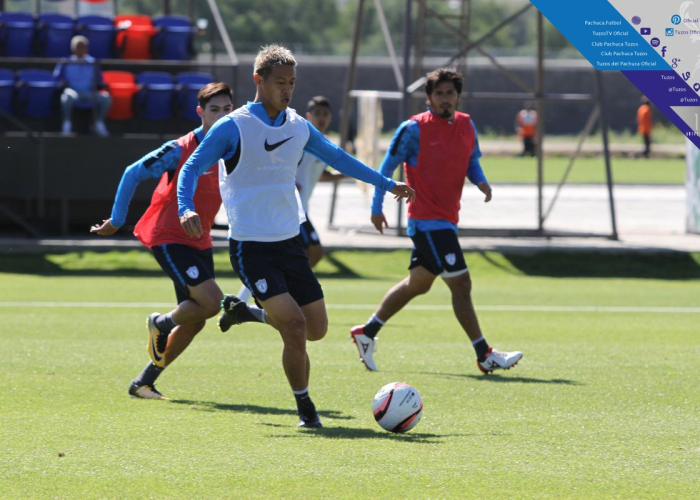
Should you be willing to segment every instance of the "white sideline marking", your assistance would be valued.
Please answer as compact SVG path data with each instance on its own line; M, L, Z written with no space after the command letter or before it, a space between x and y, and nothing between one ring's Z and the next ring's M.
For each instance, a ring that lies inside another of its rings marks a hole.
M476 310L491 311L520 312L566 312L599 313L643 313L666 314L700 314L700 307L653 307L623 306L548 306L526 305L483 305L476 306ZM10 301L8 302L0 302L0 307L10 308L17 307L81 308L104 308L109 309L118 308L170 309L174 306L174 302L155 302L151 303L145 302L51 302L29 301ZM379 304L326 304L327 309L350 310L375 310ZM448 305L409 305L403 309L419 311L451 311L452 307Z

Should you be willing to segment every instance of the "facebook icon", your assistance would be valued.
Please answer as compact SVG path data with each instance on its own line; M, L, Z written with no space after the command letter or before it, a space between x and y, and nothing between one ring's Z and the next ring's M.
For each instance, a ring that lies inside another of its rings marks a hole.
M641 30L640 31L641 35L650 35L651 33L651 29L647 27L643 27L639 29Z
M665 47L664 45L661 49L661 53L662 57L666 58L665 57L667 49L666 45Z

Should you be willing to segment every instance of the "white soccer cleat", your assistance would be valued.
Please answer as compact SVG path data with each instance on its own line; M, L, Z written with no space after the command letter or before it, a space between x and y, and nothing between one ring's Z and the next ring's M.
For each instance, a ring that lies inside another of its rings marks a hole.
M128 392L132 398L144 399L163 400L168 400L170 399L164 396L156 389L154 385L142 385L138 386L132 382Z
M517 364L524 355L519 351L505 352L494 349L490 347L487 353L485 360L481 362L477 360L477 365L482 372L486 374L491 373L495 370L502 369L506 370L509 369Z
M377 370L375 363L373 359L373 354L376 348L376 344L375 340L364 335L364 325L357 325L351 329L351 337L356 346L357 347L360 359L368 370L373 371Z

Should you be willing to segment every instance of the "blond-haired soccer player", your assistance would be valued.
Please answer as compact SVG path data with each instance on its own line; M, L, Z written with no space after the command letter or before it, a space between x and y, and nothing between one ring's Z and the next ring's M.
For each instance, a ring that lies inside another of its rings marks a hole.
M151 361L130 386L129 393L133 397L149 399L164 399L163 395L155 388L155 382L165 368L177 358L204 327L205 320L218 314L223 293L214 280L214 269L210 231L215 217L221 205L217 162L213 161L205 170L194 195L201 214L202 230L196 239L186 235L179 222L176 187L182 166L203 139L214 123L232 110L232 92L225 83L210 83L199 91L197 112L202 120L202 126L179 139L167 142L161 148L148 154L126 169L119 186L110 219L91 227L91 233L105 236L113 234L124 225L130 202L139 183L144 180L160 177L160 182L155 190L149 207L136 225L134 233L141 242L149 248L165 273L173 280L178 306L167 314L153 313L148 319L149 340L148 349Z
M308 391L310 364L305 342L319 340L326 335L328 322L322 289L310 267L308 259L296 237L304 214L295 183L297 166L304 152L310 153L341 172L369 183L400 198L414 199L415 192L405 184L393 181L361 163L330 142L308 121L289 108L296 81L296 61L290 50L278 45L269 45L261 49L255 60L253 78L257 91L254 102L249 102L217 123L183 167L178 183L179 214L184 231L193 238L200 237L202 229L198 206L193 197L198 177L214 162L221 158L220 180L222 197L229 219L229 243L231 264L242 282L252 291L257 302L264 310L263 321L279 331L283 341L282 365L296 400L300 427L312 428L323 426ZM249 307L235 296L227 296L223 304L228 320L232 323L257 320L258 307Z

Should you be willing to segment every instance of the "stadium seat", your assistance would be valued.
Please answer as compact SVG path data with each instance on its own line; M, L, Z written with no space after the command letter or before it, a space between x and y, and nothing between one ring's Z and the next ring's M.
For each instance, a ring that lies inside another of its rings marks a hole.
M152 41L152 56L157 59L174 60L191 60L194 54L193 43L194 31L189 19L184 16L165 15L153 18L153 25L155 29L155 34Z
M4 69L0 69L0 109L9 114L12 114L12 103L15 84L15 78L13 70Z
M134 117L134 112L133 99L138 89L136 83L134 74L126 71L103 71L103 82L108 85L108 90L112 98L112 103L106 118L114 120L126 120Z
M213 76L207 73L189 72L184 72L176 75L176 80L178 91L177 101L178 114L184 118L191 121L200 121L200 117L196 112L196 107L198 106L197 95L200 89L209 83L213 82Z
M115 39L116 29L110 17L95 15L85 15L77 17L76 29L77 33L87 37L90 43L89 54L98 59L109 59L115 57Z
M71 56L71 40L76 32L76 27L73 18L65 14L53 13L42 13L37 17L36 32L36 55L43 57L59 58Z
M0 12L0 56L15 57L31 57L33 54L33 45L35 26L34 15L23 12Z
M48 70L36 69L18 70L17 75L18 88L17 101L19 111L23 114L32 118L44 118L50 116L55 113L56 96L58 87L58 83L54 78L52 72Z
M137 108L139 115L147 119L154 120L166 120L172 118L174 109L175 87L172 77L169 73L161 72L143 72L137 76L137 82L140 87L137 97Z
M151 59L151 42L154 32L154 28L150 17L146 15L134 14L121 14L114 17L114 24L117 30L116 39L116 51L119 57L124 59L143 60Z

